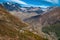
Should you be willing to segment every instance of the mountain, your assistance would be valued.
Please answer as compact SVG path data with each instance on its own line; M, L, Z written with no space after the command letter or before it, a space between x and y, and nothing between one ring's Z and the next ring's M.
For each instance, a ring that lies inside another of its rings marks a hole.
M31 30L36 32L40 35L41 33L41 37L43 35L47 37L48 39L50 40L54 40L58 39L54 37L56 36L53 36L54 38L51 37L52 33L51 35L48 34L46 34L45 30L49 31L48 32L48 33L52 31L53 30L55 29L51 29L51 31L46 30L48 29L48 28L44 30L44 29L41 28L45 28L43 27L48 26L52 28L52 27L48 25L53 25L57 23L60 23L60 7L54 7L48 11L43 13L40 15L35 16L25 19L24 21L30 24L30 27L26 28L29 30L31 29ZM57 28L60 27L60 26L57 27L56 25L56 30L60 30L60 29ZM43 29L45 33L42 32ZM58 35L57 33L56 35ZM46 36L48 36L49 35L49 37ZM60 35L60 34L59 33L59 35Z
M17 10L16 11L21 10L18 8L22 7L19 5L22 5L14 2L4 2L0 4L4 6L4 8L5 8L9 11Z
M44 38L43 38L40 36L36 34L35 34L32 32L28 30L24 30L23 28L28 27L28 24L24 22L18 18L14 16L10 13L1 5L0 6L0 40L48 40Z
M31 13L33 13L31 12L39 14L44 12L45 11L41 10L41 7L24 7L20 9L24 12Z
M17 17L22 19L23 20L30 17L38 15L44 12L41 8L42 7L24 7L20 6L23 4L19 4L14 2L4 2L0 4L0 5L4 5L2 6L12 14Z
M37 13L33 12L28 12L28 8L30 11L30 8L33 9L32 7L21 7L21 4L16 3L12 2L2 2L4 3L0 3L0 5L1 5L8 11L15 16L21 18L22 20L26 18L28 18L32 16L39 15Z
M22 19L23 20L29 18L33 16L39 15L44 13L47 12L53 8L53 7L44 8L36 7L22 7L21 6L20 11L8 11L11 13L15 16ZM42 12L42 10L43 10L43 11Z
M23 4L19 4L14 2L4 2L0 4L4 6L4 8L5 8L9 11L19 11L27 13L33 13L31 12L39 14L45 11L41 10L41 7L22 7Z

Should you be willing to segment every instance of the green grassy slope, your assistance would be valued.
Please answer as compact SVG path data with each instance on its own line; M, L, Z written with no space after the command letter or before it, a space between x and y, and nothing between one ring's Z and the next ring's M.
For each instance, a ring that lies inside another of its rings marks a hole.
M51 25L47 27L45 27L43 28L43 32L44 32L50 35L49 31L50 32L56 33L55 34L60 40L60 23L56 23L56 24Z

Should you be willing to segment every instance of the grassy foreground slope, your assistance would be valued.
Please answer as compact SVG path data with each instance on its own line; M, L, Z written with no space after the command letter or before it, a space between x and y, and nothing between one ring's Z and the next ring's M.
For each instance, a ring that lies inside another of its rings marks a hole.
M0 5L0 40L48 40L46 39L45 39L31 32L27 30L23 30L21 29L28 26L29 25L25 23L20 20L14 16L12 15L3 8L4 7ZM19 31L22 30L21 32Z
M57 24L50 25L46 27L43 28L43 32L47 33L48 34L52 37L51 35L55 35L53 36L55 37L59 40L60 40L60 23L55 23Z

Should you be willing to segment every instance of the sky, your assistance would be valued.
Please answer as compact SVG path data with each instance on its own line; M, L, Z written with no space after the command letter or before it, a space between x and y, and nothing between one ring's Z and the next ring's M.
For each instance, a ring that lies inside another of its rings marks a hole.
M27 7L31 6L38 7L43 7L56 6L60 6L60 0L0 0L0 4L2 2L7 2L7 1L11 2L15 2L23 5L23 6L27 6Z

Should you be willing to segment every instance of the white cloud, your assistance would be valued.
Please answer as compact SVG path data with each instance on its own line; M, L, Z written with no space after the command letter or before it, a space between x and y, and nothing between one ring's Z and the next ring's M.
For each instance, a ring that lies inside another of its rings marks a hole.
M58 4L59 2L59 0L44 0L52 3L54 3Z
M27 5L28 4L20 0L10 0L17 3L18 3Z
M43 5L39 7L46 8L50 6L46 6Z
M35 5L29 4L29 6L38 7L46 8L50 6L42 5Z

